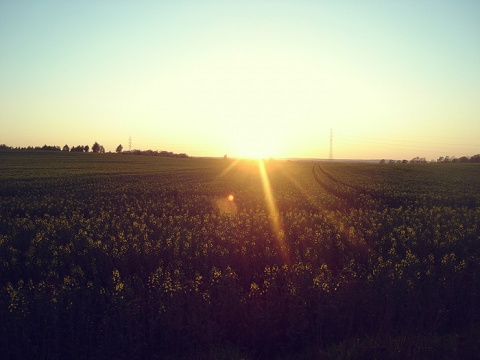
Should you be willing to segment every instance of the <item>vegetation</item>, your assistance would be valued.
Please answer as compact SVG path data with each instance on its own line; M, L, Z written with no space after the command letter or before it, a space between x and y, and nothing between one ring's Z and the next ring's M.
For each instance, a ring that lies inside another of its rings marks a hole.
M436 162L450 163L480 163L480 154L477 154L473 156L463 156L459 158L447 156L443 157L439 157ZM427 160L423 157L419 157L417 156L409 161L405 160L388 160L389 164L410 163L427 163ZM388 163L385 159L380 160L380 164ZM435 160L430 161L435 162Z
M183 153L179 154L167 151L161 151L145 150L147 151L141 150L130 150L132 151L128 151L122 152L122 154L131 155L140 155L155 156L166 157L183 158L187 158L188 156L187 154Z
M99 145L96 141L92 147L92 152L97 153L105 153L105 149L104 149L103 145Z
M0 151L0 330L0 352L8 359L194 358L371 359L454 359L473 358L479 354L480 316L480 192L478 164L451 163L382 165L270 161L266 162L109 155L58 152Z
M48 151L79 152L83 152L88 153L90 149L89 145L84 146L82 145L74 146L71 148L66 144L61 148L58 146L53 146L45 145L41 147L37 146L35 147L31 146L19 148L14 148L10 146L4 144L0 144L0 150L8 150L37 151L44 150ZM179 153L179 154L168 151L140 150L123 151L123 147L121 144L116 148L115 152L128 155L143 155L154 156L167 157L186 158L189 156L184 153ZM101 145L96 141L91 148L93 153L105 153L106 151L103 145Z

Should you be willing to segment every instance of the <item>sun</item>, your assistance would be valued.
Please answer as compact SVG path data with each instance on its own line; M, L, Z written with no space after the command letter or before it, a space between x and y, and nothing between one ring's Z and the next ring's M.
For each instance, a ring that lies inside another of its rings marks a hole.
M252 159L257 160L266 159L272 157L273 157L272 152L261 148L252 148L252 147L251 143L250 145L249 143L248 148L244 149L240 152L241 158Z
M276 158L281 156L281 146L282 142L277 138L273 137L271 134L263 132L254 132L256 133L251 133L246 136L238 136L235 141L235 152L239 158L258 159L263 159Z

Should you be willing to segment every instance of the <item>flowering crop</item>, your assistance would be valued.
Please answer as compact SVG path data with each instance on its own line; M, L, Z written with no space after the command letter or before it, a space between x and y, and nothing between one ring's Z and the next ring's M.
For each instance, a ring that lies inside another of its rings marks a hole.
M183 356L230 343L266 357L308 346L324 346L362 335L414 333L423 334L469 334L480 324L479 278L480 274L480 189L477 181L480 169L476 164L378 165L274 161L263 162L214 159L179 159L87 154L47 154L40 157L27 153L0 153L2 171L0 178L0 314L4 335L0 341L0 350L10 358L25 358L42 353L41 357L98 358L150 357L165 354Z

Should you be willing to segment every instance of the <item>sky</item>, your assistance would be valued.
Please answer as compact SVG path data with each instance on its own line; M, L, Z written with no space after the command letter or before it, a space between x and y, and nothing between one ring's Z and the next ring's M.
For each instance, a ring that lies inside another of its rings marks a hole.
M410 159L417 156L435 159L441 156L472 156L480 151L480 0L432 1L309 1L305 0L171 1L86 1L0 0L0 142L14 147L53 145L90 145L96 141L112 152L121 143L125 150L132 149L173 151L193 156L303 158L329 158L331 145L334 159Z

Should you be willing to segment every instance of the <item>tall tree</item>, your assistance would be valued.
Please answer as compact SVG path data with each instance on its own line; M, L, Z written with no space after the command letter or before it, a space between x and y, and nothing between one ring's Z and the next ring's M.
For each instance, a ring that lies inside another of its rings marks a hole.
M95 142L92 147L92 152L94 153L98 153L100 150L100 144L99 146L98 142Z

